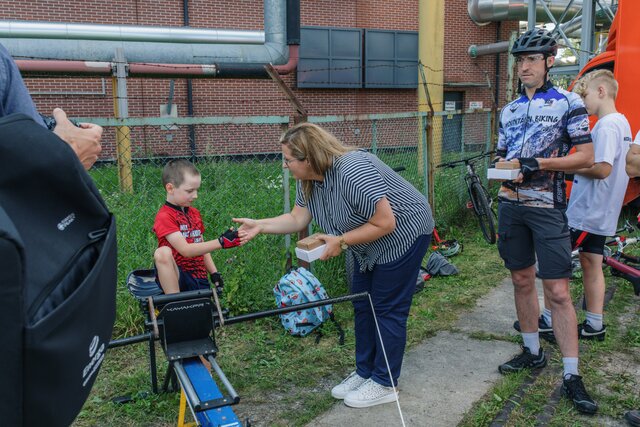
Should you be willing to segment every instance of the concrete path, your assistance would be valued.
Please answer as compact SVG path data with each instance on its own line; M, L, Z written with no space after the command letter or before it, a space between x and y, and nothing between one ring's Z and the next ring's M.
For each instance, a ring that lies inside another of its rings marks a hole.
M474 310L461 316L454 329L457 332L442 332L407 352L404 359L399 388L399 401L406 426L455 426L461 421L465 413L499 380L498 365L520 351L518 345L504 341L475 339L471 337L473 333L506 334L516 334L512 327L513 322L516 317L511 280L506 278L499 286L478 302ZM365 409L348 408L340 401L333 408L313 421L308 426L368 426L402 426L397 404L387 404Z

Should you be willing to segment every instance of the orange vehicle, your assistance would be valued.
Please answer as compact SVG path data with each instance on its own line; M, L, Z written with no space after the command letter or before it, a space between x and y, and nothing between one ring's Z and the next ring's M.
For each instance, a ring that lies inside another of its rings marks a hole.
M576 79L589 72L598 69L608 69L612 71L619 85L619 90L616 102L616 109L625 115L630 124L633 137L640 129L640 79L637 75L640 71L640 0L619 0L617 12L610 28L606 50L590 60L580 72ZM629 183L623 204L626 205L640 196L640 179L632 178ZM567 195L569 195L571 187L571 182L567 181ZM592 116L592 126L596 120Z

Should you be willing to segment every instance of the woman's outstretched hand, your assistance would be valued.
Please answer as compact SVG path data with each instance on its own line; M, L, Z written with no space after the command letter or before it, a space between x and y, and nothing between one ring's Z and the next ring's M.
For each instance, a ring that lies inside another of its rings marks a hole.
M233 218L232 220L241 225L238 229L238 237L240 238L241 244L245 244L251 240L261 232L261 228L257 221L253 219L247 218Z

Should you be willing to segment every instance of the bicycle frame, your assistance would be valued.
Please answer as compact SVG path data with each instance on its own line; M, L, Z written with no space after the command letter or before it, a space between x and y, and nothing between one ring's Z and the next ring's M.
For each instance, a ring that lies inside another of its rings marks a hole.
M438 168L445 167L453 168L458 165L465 165L466 172L464 179L474 212L479 222L480 228L485 239L491 244L496 243L495 229L496 231L495 216L492 209L492 200L475 171L474 167L473 160L485 157L491 153L484 153L467 158L437 165Z
M484 188L477 174L476 173L472 163L468 162L465 164L467 171L464 179L467 186L468 191L470 199L473 200L472 190L471 190L473 182L477 182ZM480 213L478 207L474 204L473 208L477 215L481 214ZM490 208L492 205L492 199L488 198Z

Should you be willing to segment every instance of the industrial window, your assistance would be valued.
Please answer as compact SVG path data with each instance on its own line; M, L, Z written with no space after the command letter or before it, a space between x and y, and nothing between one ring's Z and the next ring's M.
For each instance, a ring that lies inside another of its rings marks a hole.
M297 86L301 88L362 88L362 31L358 29L311 27L302 27L301 32L301 38L297 71Z
M416 88L418 83L418 32L399 31L365 30L366 59L365 64L365 88L403 88L407 89Z

